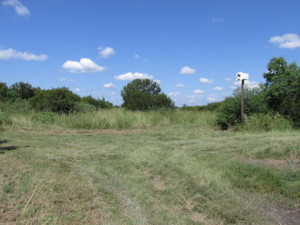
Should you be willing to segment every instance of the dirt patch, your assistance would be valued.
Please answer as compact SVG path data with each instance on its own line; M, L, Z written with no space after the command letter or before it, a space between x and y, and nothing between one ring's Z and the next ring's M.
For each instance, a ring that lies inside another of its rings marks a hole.
M300 223L300 210L286 207L280 206L276 206L274 207L269 207L265 208L266 211L278 224L283 225L299 225Z
M145 169L144 170L144 174L148 177L153 181L154 190L158 191L162 191L166 190L166 186L164 181L158 176L152 174L152 170L148 168L147 168Z
M286 160L274 159L248 159L247 162L253 165L266 165L273 166L281 168L286 168L290 166L290 162ZM300 167L300 160L299 162L293 161L292 163Z
M189 218L195 222L200 223L206 225L210 225L219 224L217 225L224 224L220 221L217 222L211 219L210 219L205 215L194 211L198 204L199 204L198 201L201 200L208 201L212 201L199 194L197 194L191 198L186 200L186 207L190 213L189 216Z
M164 181L162 181L159 177L155 177L153 181L154 183L154 189L158 191L162 191L166 190L166 187Z
M217 224L220 225L224 223L219 224L221 223L216 223L212 220L211 220L205 215L198 213L194 213L190 214L189 218L195 222L200 223L206 225L215 225Z
M113 134L117 135L132 134L136 134L144 132L147 132L147 130L133 129L125 129L121 130L113 129L93 129L89 130L81 129L47 129L43 130L34 130L30 132L37 133L47 135L82 135L80 134L87 135L98 135Z

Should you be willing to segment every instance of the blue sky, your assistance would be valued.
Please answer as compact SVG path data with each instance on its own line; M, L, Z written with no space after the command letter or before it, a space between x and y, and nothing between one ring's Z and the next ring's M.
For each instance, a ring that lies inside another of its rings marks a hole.
M235 74L240 71L248 73L250 78L248 85L253 88L260 82L264 82L262 75L266 70L266 66L272 57L284 56L288 62L296 62L299 66L300 48L300 0L146 0L88 0L84 1L74 0L0 0L0 81L10 85L19 81L28 82L35 86L47 89L64 86L82 96L90 95L106 99L118 105L122 103L120 93L124 85L134 78L150 78L159 82L163 92L171 97L177 106L188 105L201 105L216 101L220 101L231 94L235 86Z

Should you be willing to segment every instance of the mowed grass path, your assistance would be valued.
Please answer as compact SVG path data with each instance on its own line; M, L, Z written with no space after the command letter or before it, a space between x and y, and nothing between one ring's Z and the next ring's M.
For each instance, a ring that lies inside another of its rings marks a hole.
M155 224L275 224L288 223L292 224L296 221L300 204L300 174L299 170L300 154L300 136L298 131L260 133L234 132L227 132L192 126L170 126L147 129L110 130L19 130L12 128L2 132L0 140L0 224ZM294 210L294 214L285 214L288 208Z

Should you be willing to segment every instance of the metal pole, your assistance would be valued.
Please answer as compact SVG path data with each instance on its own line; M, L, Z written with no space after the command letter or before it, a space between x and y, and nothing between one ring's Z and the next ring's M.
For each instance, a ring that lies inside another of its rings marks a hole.
M246 80L242 79L241 88L241 123L244 123L244 81Z

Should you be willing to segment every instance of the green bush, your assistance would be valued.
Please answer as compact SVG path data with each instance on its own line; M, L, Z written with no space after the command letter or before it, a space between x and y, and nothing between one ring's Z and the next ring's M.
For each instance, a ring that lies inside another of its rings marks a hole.
M113 106L113 104L105 100L105 98L100 99L96 99L91 96L86 96L82 98L82 102L88 103L89 104L97 108L98 109L103 108L101 109L112 108Z
M217 123L223 130L228 129L240 123L241 121L241 99L240 94L238 89L235 93L236 97L227 97L218 108ZM245 95L245 107L244 109L245 115L249 116L258 113L267 114L269 111L264 92L259 89L255 89L251 90L246 88Z
M38 90L36 94L33 98L30 99L30 103L33 109L37 110L38 111L49 111L59 113L71 113L75 111L75 107L76 103L80 101L80 97L71 91L66 88L55 88L57 89L45 90Z
M74 106L74 112L83 113L93 112L97 110L97 107L88 103L84 102L80 101L82 102L76 102Z

